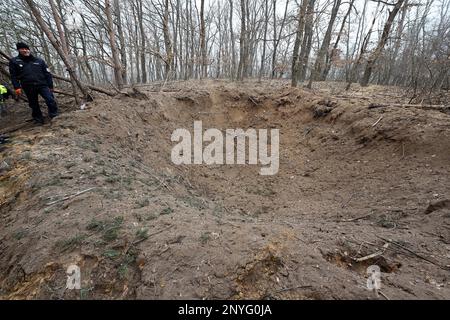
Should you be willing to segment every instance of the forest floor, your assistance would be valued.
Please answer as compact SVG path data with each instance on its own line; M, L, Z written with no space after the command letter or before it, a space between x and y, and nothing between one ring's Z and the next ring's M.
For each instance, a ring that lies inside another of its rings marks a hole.
M30 109L23 103L9 103L8 115L0 120L0 133L10 135L9 143L0 145L0 299L283 299L450 299L450 114L445 109L410 106L402 89L373 86L344 91L339 84L327 83L311 90L292 88L285 81L272 81L235 83L211 80L167 83L162 89L157 85L139 88L146 96L137 93L111 98L99 97L82 111L63 98L60 102L62 113L52 122L39 127L26 122ZM194 120L203 120L203 128L233 129L237 128L280 129L280 168L277 174L267 177L259 174L260 165L176 165L171 162L171 134L177 127L192 131ZM381 267L381 296L368 290L366 270L371 264ZM81 290L66 290L66 269L74 263L81 269Z

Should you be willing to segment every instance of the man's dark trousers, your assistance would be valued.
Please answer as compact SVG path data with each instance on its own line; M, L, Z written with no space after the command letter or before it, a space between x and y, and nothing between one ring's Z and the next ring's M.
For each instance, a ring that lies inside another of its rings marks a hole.
M56 102L53 94L47 86L27 86L22 88L23 89L28 99L30 108L32 109L32 117L35 119L42 119L43 117L39 104L38 99L38 95L41 95L44 99L48 108L48 113L50 118L54 117L58 114L58 110Z

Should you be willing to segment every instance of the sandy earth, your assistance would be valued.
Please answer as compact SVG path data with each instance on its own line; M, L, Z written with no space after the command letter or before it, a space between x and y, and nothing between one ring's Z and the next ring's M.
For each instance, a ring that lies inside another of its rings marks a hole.
M0 298L5 299L69 299L450 299L450 115L446 110L394 105L408 102L400 89L373 86L345 92L335 84L324 84L313 90L291 89L285 81L233 83L222 81L168 83L161 91L157 85L139 88L145 95L134 92L114 98L99 97L84 110L75 109L67 100L61 99L62 114L51 123L38 127L26 122L29 111L23 103L10 106L8 115L0 120L0 132L10 135L10 143L0 146ZM194 120L203 120L203 128L233 129L237 128L280 129L280 169L275 176L261 176L258 165L174 165L171 161L171 133L178 128L193 129ZM366 287L366 268L377 264L381 269L381 293L378 297ZM82 290L66 290L66 269L73 263L81 268ZM369 109L371 103L392 105Z

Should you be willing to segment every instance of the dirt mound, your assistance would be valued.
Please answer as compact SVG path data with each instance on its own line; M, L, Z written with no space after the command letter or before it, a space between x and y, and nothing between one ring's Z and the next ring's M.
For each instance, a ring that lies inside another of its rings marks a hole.
M450 263L449 208L446 204L450 198L450 116L443 112L415 107L392 107L368 108L372 102L403 104L401 97L360 96L360 89L349 95L317 88L312 91L291 88L284 82L253 82L237 84L219 81L173 83L161 88L140 87L116 98L98 99L84 110L69 108L50 124L39 127L27 126L16 129L17 124L0 120L4 132L9 131L10 141L1 152L0 201L0 297L5 298L143 298L324 299L376 298L366 287L364 269L369 263L382 264L382 292L390 298L450 298L448 267ZM174 165L171 160L171 133L178 128L192 129L196 120L201 120L204 128L280 129L280 169L275 176L261 176L257 165ZM66 269L73 264L80 266L82 290L66 290ZM389 248L362 263L356 261L385 247ZM371 92L387 92L385 88L370 87ZM25 119L19 111L14 119Z

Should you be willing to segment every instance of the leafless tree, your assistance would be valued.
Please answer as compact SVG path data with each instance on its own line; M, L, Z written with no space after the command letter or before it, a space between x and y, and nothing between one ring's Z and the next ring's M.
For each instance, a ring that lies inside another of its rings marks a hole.
M59 84L75 96L80 92L84 96L90 95L88 89L115 92L124 86L161 80L215 77L241 80L253 77L290 78L293 87L308 79L307 87L311 87L314 81L331 80L347 82L347 87L356 82L365 85L374 84L403 86L408 88L413 100L430 99L437 93L449 88L450 0L345 0L220 0L215 2L188 0L34 0L5 0L0 9L0 49L7 56L13 55L15 42L20 40L30 43L35 53L44 57L52 70L64 79L70 79L71 86L67 87L64 80ZM2 76L6 75L6 58L0 58Z

